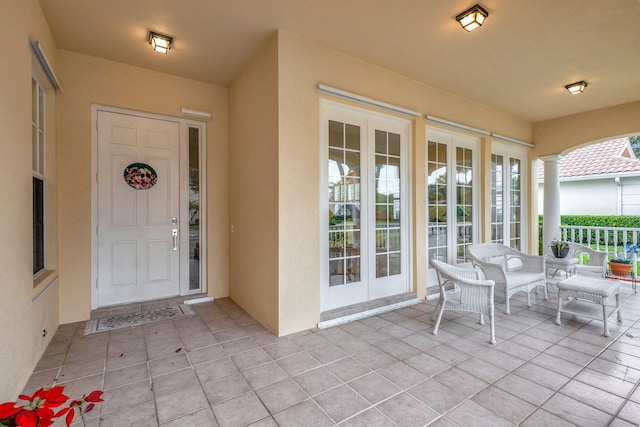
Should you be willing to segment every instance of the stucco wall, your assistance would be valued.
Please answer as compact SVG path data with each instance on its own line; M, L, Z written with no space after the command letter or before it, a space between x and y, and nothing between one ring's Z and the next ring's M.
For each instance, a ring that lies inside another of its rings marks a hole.
M533 124L533 138L536 146L532 153L538 157L557 154L564 154L571 150L587 144L623 136L640 134L640 101L624 104L540 122Z
M320 83L399 106L527 141L531 140L531 125L525 121L468 101L340 53L297 38L284 32L279 32L279 143L280 151L279 202L281 209L279 217L279 264L280 268L279 293L280 334L285 334L316 326L319 319L320 303L320 239L325 237L319 228L320 202L319 169L320 165L319 129L319 102L321 95L316 90L316 84ZM414 277L413 290L424 296L426 281L425 218L425 182L424 121L421 117L414 120L412 152L413 234L418 237L414 243Z
M279 232L278 211L289 209L279 201L278 176L279 169L278 124L278 48L276 38L272 38L262 50L245 68L231 86L229 99L230 113L229 183L230 221L234 231L230 233L230 296L255 318L276 334L280 333L278 322L278 253Z
M618 201L619 189L613 177L603 180L560 181L560 186L561 202L560 209L561 215L618 215ZM544 195L544 191L543 184L539 184L538 199L539 208L538 213L543 215ZM597 199L597 203L593 202Z
M31 90L32 60L29 39L38 40L55 70L57 64L56 47L39 4L36 0L27 0L16 2L3 0L0 4L2 11L0 15L0 67L2 74L0 81L0 129L2 153L0 157L0 243L0 300L2 304L2 320L0 324L0 371L0 402L15 399L23 387L58 326L58 285L55 281L37 301L31 302L44 288L45 284L34 287L32 264L32 220ZM56 178L55 159L56 139L55 124L53 120L47 120L46 127L49 134L47 142L47 192L52 193L47 206L48 268L55 270L57 254L55 204ZM49 114L55 116L55 102L53 96L49 96ZM44 338L41 333L45 328L49 334Z
M92 156L91 103L171 116L180 116L182 107L211 112L213 118L207 122L207 198L208 250L207 255L208 293L216 298L228 296L228 220L227 167L228 145L228 89L67 51L60 51L58 75L65 89L58 99L59 144L58 149L59 168L60 240L60 295L61 323L87 319L90 311L91 260L91 162Z

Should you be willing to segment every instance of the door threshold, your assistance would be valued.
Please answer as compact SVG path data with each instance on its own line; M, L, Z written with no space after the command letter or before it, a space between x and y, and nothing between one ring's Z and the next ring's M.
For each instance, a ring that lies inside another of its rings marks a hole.
M318 324L318 329L323 329L357 320L417 304L423 301L414 293L405 293L390 297L379 299L331 310L321 313L321 320Z

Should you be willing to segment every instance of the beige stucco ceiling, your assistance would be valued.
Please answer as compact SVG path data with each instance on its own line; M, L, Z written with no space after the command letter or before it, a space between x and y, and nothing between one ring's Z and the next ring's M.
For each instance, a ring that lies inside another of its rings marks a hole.
M454 19L455 15L476 3L471 0L74 0L40 0L59 48L229 87L243 66L278 29L469 99L534 122L614 105L640 100L640 0L483 0L479 2L490 14L483 27L471 33L464 31ZM149 29L175 36L175 44L167 56L153 52L146 40ZM585 79L590 85L582 95L570 96L563 85Z

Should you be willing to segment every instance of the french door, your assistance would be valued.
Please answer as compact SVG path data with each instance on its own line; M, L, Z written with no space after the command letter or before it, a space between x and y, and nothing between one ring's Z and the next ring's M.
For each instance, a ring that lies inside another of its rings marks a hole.
M408 154L410 125L408 121L323 101L321 108L322 170L321 231L322 235L321 302L322 311L407 292L409 288L409 239Z
M525 192L526 188L523 184L523 179L526 175L526 159L527 153L521 150L508 149L500 144L494 143L492 147L491 166L491 242L504 244L518 250L526 248L525 233L522 232L526 229L526 215L522 215L526 210L526 202L527 198Z
M478 184L479 180L478 167L478 139L434 128L426 127L427 177L427 235L428 257L453 264L460 264L468 262L467 247L479 238L479 207ZM431 278L436 276L431 274L428 279L430 284L437 283Z

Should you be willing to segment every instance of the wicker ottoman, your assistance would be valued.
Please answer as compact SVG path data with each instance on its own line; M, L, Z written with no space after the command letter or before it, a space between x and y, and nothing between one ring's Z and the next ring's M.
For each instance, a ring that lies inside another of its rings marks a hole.
M561 313L563 312L603 321L604 325L604 336L609 336L608 318L615 313L617 313L617 321L622 321L619 303L620 282L616 280L612 280L599 277L578 274L557 283L558 291L558 306L557 311L556 324L561 325ZM569 299L569 302L562 303L565 298ZM600 305L601 309L593 306ZM615 299L615 306L611 305Z

